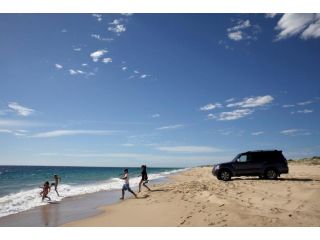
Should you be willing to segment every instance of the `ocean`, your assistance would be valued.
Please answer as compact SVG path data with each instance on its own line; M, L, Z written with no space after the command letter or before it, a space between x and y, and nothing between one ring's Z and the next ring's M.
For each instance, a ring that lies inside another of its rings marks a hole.
M122 173L124 168L120 167L76 167L54 166L0 166L0 217L24 211L42 205L49 204L46 201L42 202L40 194L42 185L45 181L49 181L50 184L54 182L53 174L58 174L61 178L61 182L58 188L60 197L58 197L53 187L48 196L54 201L60 201L64 198L84 194L117 189L121 189L123 182L119 177ZM171 174L185 170L177 168L147 168L148 176L150 181L163 178ZM129 168L130 186L134 187L138 186L140 179L139 175L141 170L140 168Z

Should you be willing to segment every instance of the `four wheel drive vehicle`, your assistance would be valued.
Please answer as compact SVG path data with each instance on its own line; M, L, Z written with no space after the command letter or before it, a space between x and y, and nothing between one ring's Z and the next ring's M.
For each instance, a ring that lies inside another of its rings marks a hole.
M214 165L212 172L218 179L226 181L230 180L232 176L258 176L261 178L271 179L275 179L281 175L279 174L288 173L289 172L287 161L283 155L282 151L274 150L269 151L250 151L238 154L231 162L223 163Z

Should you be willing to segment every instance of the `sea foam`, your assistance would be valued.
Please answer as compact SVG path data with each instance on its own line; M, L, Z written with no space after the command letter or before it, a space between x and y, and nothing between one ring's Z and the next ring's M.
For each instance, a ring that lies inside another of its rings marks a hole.
M21 190L20 192L14 193L4 196L0 198L0 217L6 216L28 210L35 207L48 204L46 200L42 202L42 199L39 193L43 190L40 188L35 188L28 190ZM124 181L119 178L112 178L105 181L101 181L93 184L73 185L65 184L60 184L58 188L59 193L61 197L58 197L53 187L48 195L52 201L61 201L63 198L92 193L111 190L121 189ZM154 180L163 178L167 176L179 172L187 170L185 169L178 169L180 170L167 171L159 173L148 174L149 180ZM138 186L141 178L139 177L131 177L130 180L130 186L134 187Z

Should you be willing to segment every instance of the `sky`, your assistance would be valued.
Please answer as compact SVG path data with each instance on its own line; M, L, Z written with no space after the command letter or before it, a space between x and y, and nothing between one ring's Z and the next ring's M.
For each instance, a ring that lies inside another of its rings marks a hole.
M320 155L320 64L320 14L96 14L0 14L0 165L126 166L130 167L145 164L151 167L187 167L211 164L230 160L238 153L250 150L277 149L283 150L285 157L294 159Z

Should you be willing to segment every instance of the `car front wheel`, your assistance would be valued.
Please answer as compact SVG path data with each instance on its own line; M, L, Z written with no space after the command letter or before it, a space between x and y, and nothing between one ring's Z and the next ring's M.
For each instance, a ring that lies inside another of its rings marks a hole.
M218 179L225 181L227 181L231 179L231 175L230 171L226 170L222 170L219 172Z

